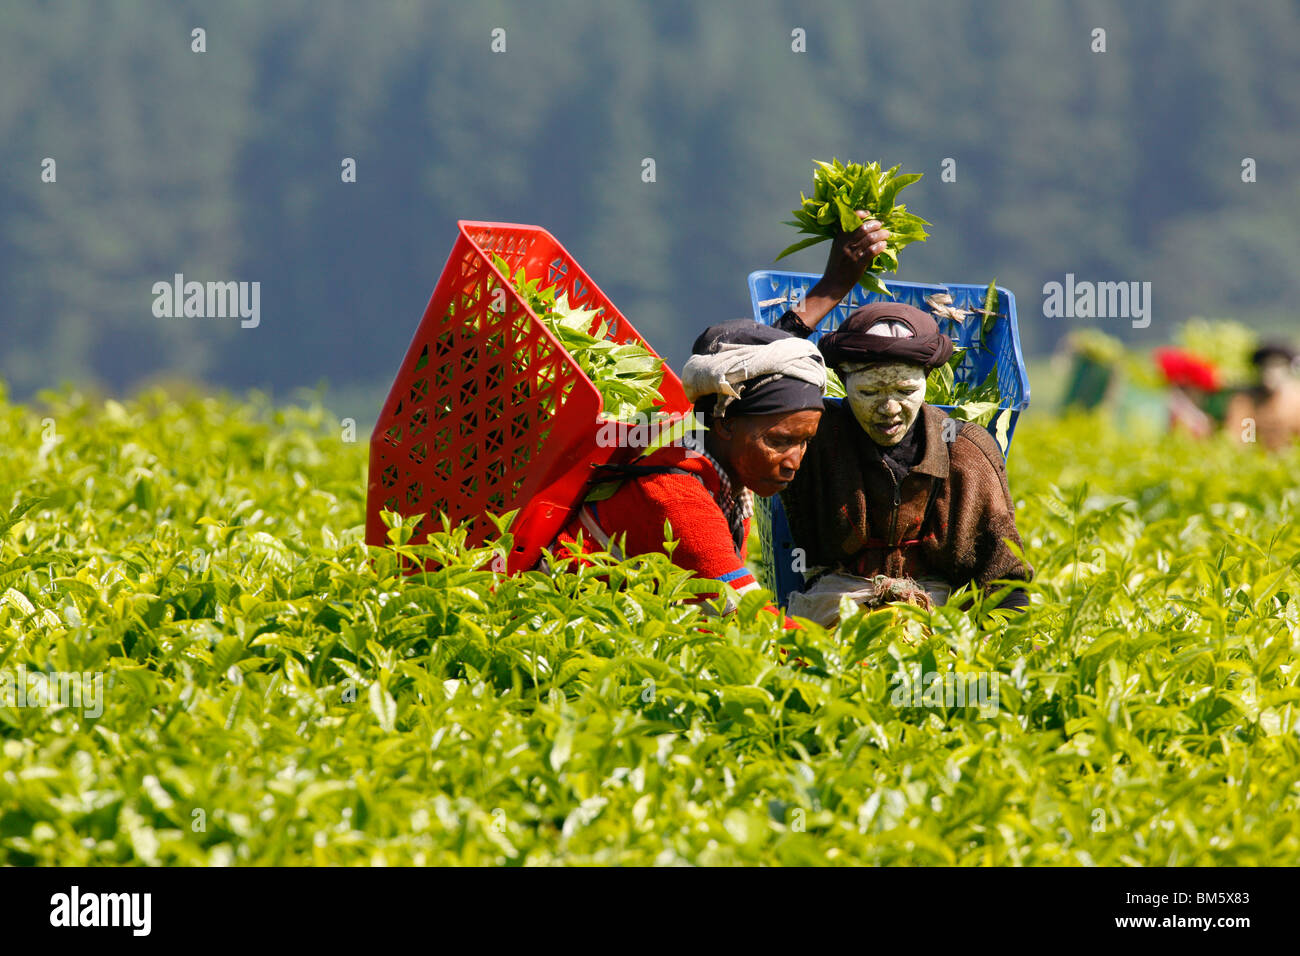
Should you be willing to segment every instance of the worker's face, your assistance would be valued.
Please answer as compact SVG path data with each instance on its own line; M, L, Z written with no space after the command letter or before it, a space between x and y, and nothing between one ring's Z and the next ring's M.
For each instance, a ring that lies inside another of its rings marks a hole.
M846 400L858 422L876 444L882 446L894 446L902 440L915 421L924 398L926 387L926 371L923 366L907 363L874 365L848 374L845 380Z
M799 412L740 416L734 419L714 419L711 426L719 441L718 451L726 457L724 462L740 482L762 498L771 497L785 488L795 476L810 440L814 437L822 414L820 410L804 410Z
M1292 365L1284 356L1270 356L1261 363L1259 369L1260 381L1263 388L1269 392L1277 391L1292 376Z

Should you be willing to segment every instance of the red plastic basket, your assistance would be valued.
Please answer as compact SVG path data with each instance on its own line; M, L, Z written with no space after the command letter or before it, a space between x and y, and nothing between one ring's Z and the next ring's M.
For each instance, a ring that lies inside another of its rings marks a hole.
M649 346L564 248L547 230L531 225L459 221L459 235L389 393L371 438L366 530L367 543L383 546L387 540L380 510L426 515L411 542L422 543L444 512L454 524L468 520L472 543L481 543L492 526L480 516L521 508L513 528L516 543L507 569L513 573L533 567L580 502L593 463L609 462L623 451L596 443L602 397L564 348L521 299L491 261L494 254L567 297L571 305L597 310L592 332L602 320L608 324L607 338ZM683 413L690 409L678 377L664 364L663 412Z

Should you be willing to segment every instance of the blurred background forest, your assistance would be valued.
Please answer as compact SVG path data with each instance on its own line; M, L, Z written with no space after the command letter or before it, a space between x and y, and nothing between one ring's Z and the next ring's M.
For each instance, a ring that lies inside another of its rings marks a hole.
M1025 351L1042 357L1069 332L1093 326L1141 347L1165 341L1187 316L1232 316L1262 331L1287 330L1300 289L1300 150L1300 6L1279 0L1238 7L1215 2L814 2L657 0L445 3L142 2L3 4L0 23L0 376L16 399L67 381L121 391L164 378L281 392L328 381L338 411L372 422L464 218L537 223L554 232L659 351L678 366L703 325L750 313L745 278L797 237L783 222L811 184L811 159L879 160L926 174L903 198L932 224L930 241L906 249L898 279L1002 284L1016 292ZM1152 282L1153 322L1143 330L1122 319L1044 319L1042 286L1069 273L1081 280ZM237 319L155 318L151 286L178 273L189 279L261 281L261 325L242 330ZM825 245L784 260L781 267L820 270ZM356 159L357 182L341 182L342 158ZM57 182L41 182L43 158L57 160ZM206 53L191 52L192 28L206 30ZM791 52L793 28L806 30L807 53ZM1243 158L1256 160L1258 182L1242 182ZM941 182L941 161L956 159L956 182ZM1106 29L1106 53L1091 52L1093 29ZM655 159L656 182L642 182L643 158ZM489 49L496 27L505 29L506 52Z

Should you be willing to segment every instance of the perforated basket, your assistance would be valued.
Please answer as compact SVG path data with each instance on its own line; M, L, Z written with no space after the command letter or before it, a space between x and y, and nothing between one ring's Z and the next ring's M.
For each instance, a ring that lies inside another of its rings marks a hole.
M387 541L382 508L406 515L425 514L412 541L418 544L440 525L439 513L456 523L468 520L471 543L480 543L492 526L481 516L521 509L514 525L515 545L508 568L512 573L535 566L542 548L550 544L580 500L593 463L607 462L623 451L597 444L597 425L603 405L600 394L557 339L533 313L491 261L494 254L564 295L572 306L596 310L592 331L603 321L610 339L649 346L551 233L532 225L459 221L459 235L389 393L371 438L366 531L366 542L380 546ZM678 378L664 365L663 412L685 412L689 407Z
M937 317L939 328L957 344L968 349L955 371L955 381L979 384L996 368L1001 408L1010 411L1003 453L1008 455L1017 420L1030 400L1029 382L1020 346L1014 294L997 286L999 318L983 337L982 347L974 348L981 336L981 316L975 315L963 322ZM794 545L780 498L759 499L754 520L763 545L759 577L784 605L790 593L804 586L793 555ZM772 325L795 301L801 301L820 277L816 274L775 271L751 272L748 280L755 321ZM986 286L971 284L936 284L903 282L890 279L886 282L896 301L930 312L926 297L947 292L954 308L970 311L983 308ZM858 286L822 320L812 338L815 343L826 332L836 329L854 309L883 298ZM996 420L988 429L997 439ZM937 406L950 412L952 406Z

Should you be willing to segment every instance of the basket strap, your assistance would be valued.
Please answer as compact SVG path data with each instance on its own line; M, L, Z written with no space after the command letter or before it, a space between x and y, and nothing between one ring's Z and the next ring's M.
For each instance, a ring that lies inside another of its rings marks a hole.
M610 538L599 525L589 507L584 504L579 511L579 521L583 529L587 531L600 544L601 548L609 552L617 561L623 561L624 557L620 549L613 545Z
M595 473L589 481L589 486L599 485L623 478L637 479L648 475L669 474L680 474L694 477L701 485L707 489L702 477L697 473L676 466L605 463L591 465ZM592 507L592 500L589 496L583 503L579 510L579 522L603 548L620 561L624 559L620 549L612 545L611 538L600 526Z
M658 474L680 474L693 476L702 481L697 473L676 466L662 465L647 465L608 463L592 465L593 471L604 471L614 475L625 476L639 476ZM607 480L594 476L592 481Z

